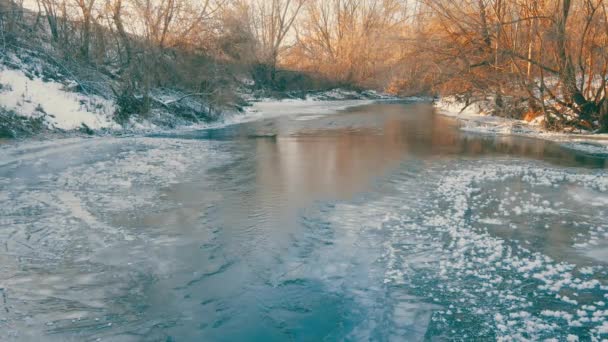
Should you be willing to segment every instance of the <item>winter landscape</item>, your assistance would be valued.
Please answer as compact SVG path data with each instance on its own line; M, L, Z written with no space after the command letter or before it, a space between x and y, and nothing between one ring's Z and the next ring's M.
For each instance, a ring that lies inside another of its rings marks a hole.
M602 0L363 0L0 0L0 341L608 341L608 1Z

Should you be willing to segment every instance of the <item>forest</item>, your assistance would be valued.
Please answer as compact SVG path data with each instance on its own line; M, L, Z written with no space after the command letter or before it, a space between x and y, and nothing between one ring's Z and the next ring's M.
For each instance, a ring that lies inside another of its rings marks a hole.
M451 97L464 104L483 103L493 115L530 120L542 116L547 130L574 128L598 132L608 132L607 82L608 78L608 0L590 0L262 0L2 0L0 4L1 46L4 55L8 50L25 48L39 52L70 70L96 70L114 81L112 89L123 116L145 112L155 105L150 93L156 89L180 89L188 97L197 97L219 103L235 102L234 86L250 80L259 89L278 91L319 89L338 86L377 90L401 96L414 95ZM80 84L83 91L94 91L96 81L83 78Z

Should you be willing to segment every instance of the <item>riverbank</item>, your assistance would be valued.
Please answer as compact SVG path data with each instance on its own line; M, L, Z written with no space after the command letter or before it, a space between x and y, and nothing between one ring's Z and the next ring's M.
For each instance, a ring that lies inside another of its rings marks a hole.
M61 60L45 51L21 44L0 53L0 139L30 138L38 136L91 135L109 135L138 134L175 129L208 127L234 122L246 121L269 115L278 115L286 110L321 113L330 112L379 100L394 99L390 96L373 91L326 85L303 90L278 90L258 84L246 71L231 71L230 80L218 85L207 85L204 91L186 87L182 84L148 86L138 85L129 86L122 77L120 70L111 70L103 66L94 67L82 62ZM297 84L292 88L299 89L306 84Z
M488 110L479 104L472 104L468 106L451 98L443 98L435 101L435 106L437 113L446 116L455 118L459 122L461 130L467 132L490 135L510 135L541 139L555 142L567 148L578 150L589 154L608 155L608 134L595 134L591 132L580 130L569 132L552 132L543 128L542 123L542 117L529 121L499 117L490 115Z
M141 134L159 131L200 128L250 121L290 113L328 114L351 107L369 104L374 101L396 99L390 96L373 91L358 91L340 88L321 90L282 92L270 92L252 88L245 80L233 93L234 100L220 105L214 105L215 98L204 99L179 90L158 89L150 92L151 106L146 113L133 112L129 116L121 115L121 99L110 92L98 91L94 93L84 90L76 78L64 76L54 70L50 73L48 64L27 63L17 58L0 66L0 138L4 139L82 135L108 135ZM108 80L100 79L100 83L107 82L111 84Z

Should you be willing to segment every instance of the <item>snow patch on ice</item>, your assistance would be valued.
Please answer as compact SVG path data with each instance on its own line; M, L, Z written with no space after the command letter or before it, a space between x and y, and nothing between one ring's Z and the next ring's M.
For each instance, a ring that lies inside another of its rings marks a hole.
M388 235L382 246L385 252L376 262L385 265L384 284L389 288L407 289L408 293L436 303L445 309L435 311L432 317L436 329L451 331L454 336L483 339L488 336L504 341L559 339L564 340L599 338L600 328L608 318L595 305L608 297L608 287L588 268L578 268L576 264L558 260L538 251L530 250L528 244L493 233L494 226L508 226L515 217L514 211L527 217L542 216L552 217L568 214L569 207L553 198L538 196L534 189L570 188L576 186L600 194L608 194L608 176L604 170L588 171L563 169L506 163L481 163L453 171L454 165L429 171L429 198L411 193L411 184L396 182L395 188L404 192L399 196L385 198L360 206L353 206L345 213L346 207L342 206L336 212L337 227L350 226L344 219L357 222L352 228L372 225L370 214L383 207L385 213L379 230ZM491 187L496 184L512 184L518 184L518 189L511 189L505 203L494 201L493 205L503 204L508 215L498 218L478 215L484 194L481 186ZM419 208L414 209L393 204L411 194L413 203L428 203ZM476 330L457 331L463 320L475 322ZM525 226L526 231L536 229ZM442 175L439 180L431 177Z

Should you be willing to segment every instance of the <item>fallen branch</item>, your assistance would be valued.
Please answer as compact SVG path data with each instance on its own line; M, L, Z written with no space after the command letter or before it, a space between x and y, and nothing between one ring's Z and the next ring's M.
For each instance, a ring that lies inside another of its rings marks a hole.
M165 107L168 107L169 105L177 103L189 97L198 96L204 96L213 94L213 92L211 93L193 93L184 95L181 97L177 99L165 102L163 102L159 100Z

